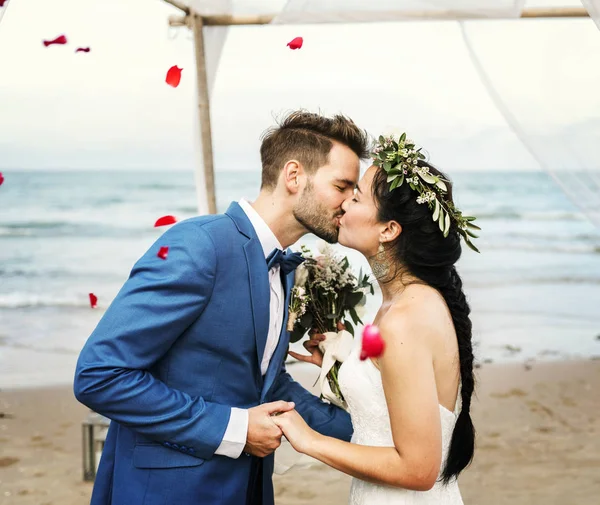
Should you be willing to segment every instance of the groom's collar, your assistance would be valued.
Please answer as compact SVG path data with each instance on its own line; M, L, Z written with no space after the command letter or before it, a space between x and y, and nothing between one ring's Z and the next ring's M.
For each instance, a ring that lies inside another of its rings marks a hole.
M246 199L241 199L239 205L249 220L261 244L266 259L275 248L282 250L282 246L273 232L264 220Z

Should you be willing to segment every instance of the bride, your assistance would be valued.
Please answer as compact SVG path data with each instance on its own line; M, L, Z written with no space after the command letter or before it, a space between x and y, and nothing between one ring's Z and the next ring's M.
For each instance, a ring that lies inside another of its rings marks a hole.
M399 505L412 504L460 505L462 501L456 478L473 459L475 434L469 411L474 387L472 341L470 312L455 265L461 254L461 235L470 247L476 250L470 240L473 218L463 217L452 201L452 186L443 174L424 161L423 156L404 135L397 141L381 138L374 152L375 161L358 184L354 197L343 204L344 214L340 221L339 243L359 251L368 258L383 295L383 302L373 322L379 328L386 345L384 353L377 359L360 361L358 345L339 371L339 384L352 418L354 433L351 443L324 436L311 429L295 410L273 418L295 449L353 477L350 495L350 505ZM320 365L322 357L317 346L318 337L313 337L306 347L312 356L292 355L297 358Z

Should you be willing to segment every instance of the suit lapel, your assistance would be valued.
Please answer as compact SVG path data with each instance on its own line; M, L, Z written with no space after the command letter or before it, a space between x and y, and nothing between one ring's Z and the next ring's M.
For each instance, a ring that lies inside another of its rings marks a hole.
M258 374L262 383L261 365L265 349L268 332L269 318L270 288L267 267L262 247L254 229L242 208L236 203L232 203L226 213L232 218L241 233L250 238L243 246L248 269L250 292L250 301L252 310L254 330L257 351L256 356L258 367Z
M285 301L284 306L283 321L278 343L269 364L265 377L264 384L261 395L261 401L265 400L267 394L279 372L287 351L289 340L287 329L287 323L291 290L287 287L292 285L295 273L291 272L288 276L282 276L282 282Z

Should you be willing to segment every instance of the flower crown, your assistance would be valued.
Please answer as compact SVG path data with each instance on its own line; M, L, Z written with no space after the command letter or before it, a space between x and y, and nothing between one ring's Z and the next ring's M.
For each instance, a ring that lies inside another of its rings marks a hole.
M417 165L419 160L424 160L425 156L421 152L422 148L416 149L413 140L406 140L406 133L403 133L396 141L393 136L380 137L372 152L374 165L384 169L387 174L387 182L391 183L390 192L407 182L411 189L419 194L417 204L426 204L432 212L433 221L437 222L445 238L449 233L452 221L456 222L458 231L469 247L475 251L479 252L476 246L471 242L471 238L479 238L471 229L481 230L473 222L477 218L469 216L463 216L450 200L446 199L448 192L447 181L429 172L429 167Z

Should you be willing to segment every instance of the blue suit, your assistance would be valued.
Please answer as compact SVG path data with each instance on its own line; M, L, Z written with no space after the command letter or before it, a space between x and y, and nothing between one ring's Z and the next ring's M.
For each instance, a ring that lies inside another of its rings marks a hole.
M107 437L92 496L92 505L241 505L245 503L252 458L243 454L238 460L215 454L227 427L232 407L249 408L275 400L294 401L298 411L311 427L324 434L348 441L353 433L347 412L320 401L291 378L284 366L289 337L285 329L289 295L294 273L283 279L286 311L280 340L264 379L259 369L268 334L270 289L264 252L249 219L238 204L233 203L225 214L193 218L177 224L167 231L134 266L128 279L86 343L77 362L74 390L79 401L112 420ZM273 459L273 455L263 459L262 504L274 504L272 480ZM161 246L169 246L168 258L164 261L156 256Z

